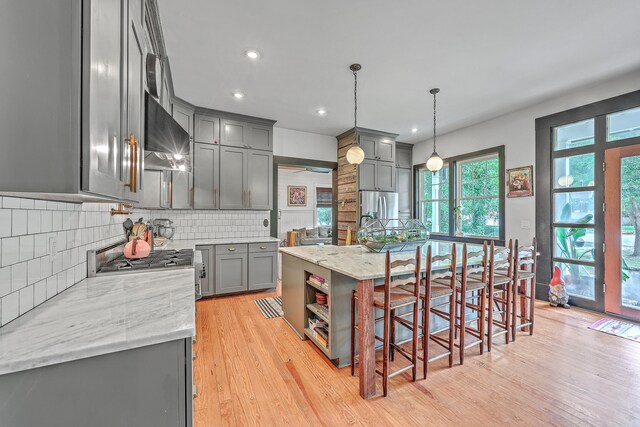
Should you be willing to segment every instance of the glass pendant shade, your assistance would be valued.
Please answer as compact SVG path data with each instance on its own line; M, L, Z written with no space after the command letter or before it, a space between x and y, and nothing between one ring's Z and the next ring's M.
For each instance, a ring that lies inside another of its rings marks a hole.
M347 151L346 156L347 161L351 164L353 164L357 165L362 163L364 159L365 155L364 151L363 150L360 146L356 145L354 145Z
M434 151L429 159L427 160L426 165L428 170L434 173L437 172L442 169L443 165L443 159Z

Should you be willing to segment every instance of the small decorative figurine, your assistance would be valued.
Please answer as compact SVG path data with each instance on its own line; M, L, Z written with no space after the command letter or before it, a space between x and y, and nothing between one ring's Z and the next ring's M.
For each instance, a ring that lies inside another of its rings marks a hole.
M550 305L554 307L561 306L564 308L570 308L570 305L568 304L569 296L566 290L565 284L561 276L561 272L560 268L556 266L554 269L554 273L550 283L549 295L549 299Z

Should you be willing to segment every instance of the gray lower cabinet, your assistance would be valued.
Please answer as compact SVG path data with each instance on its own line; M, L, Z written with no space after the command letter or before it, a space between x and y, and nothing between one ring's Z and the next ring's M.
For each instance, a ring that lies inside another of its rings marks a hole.
M248 257L247 253L223 253L221 254L216 253L215 272L215 292L217 295L231 293L246 291L248 288L248 267L247 265Z
M258 252L258 253L249 253L248 290L253 290L264 289L273 287L276 282L277 270L277 252Z
M194 141L196 142L208 144L219 144L220 138L220 118L203 114L194 114Z
M38 368L0 376L0 425L8 427L31 426L65 427L90 425L96 427L128 426L149 427L191 427L193 420L192 361L191 338L187 338Z
M219 167L220 147L216 145L198 143L194 143L193 176L194 184L193 199L193 207L196 209L217 209L219 197Z
M234 293L274 288L277 282L278 260L277 243L271 242L267 243L214 245L197 245L195 249L201 251L206 277L202 285L202 295L206 297Z

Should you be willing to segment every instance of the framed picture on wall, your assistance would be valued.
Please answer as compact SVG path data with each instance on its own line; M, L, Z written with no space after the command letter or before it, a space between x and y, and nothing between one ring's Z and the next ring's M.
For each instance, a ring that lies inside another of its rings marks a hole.
M529 164L529 166L509 169L506 171L507 175L507 197L528 197L534 195L533 166Z
M305 207L307 204L307 186L287 186L288 192L288 206L296 206Z

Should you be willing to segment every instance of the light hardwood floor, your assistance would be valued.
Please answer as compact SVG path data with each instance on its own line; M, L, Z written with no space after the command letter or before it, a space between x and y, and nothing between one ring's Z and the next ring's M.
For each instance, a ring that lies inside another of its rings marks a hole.
M406 373L390 380L389 396L362 400L358 394L358 379L350 376L349 368L337 369L308 341L301 341L281 319L265 319L252 301L269 294L252 294L197 302L197 357L194 370L194 381L201 391L195 402L195 427L258 425L262 426L307 425L337 426L350 425L379 426L440 425L470 425L487 426L510 425L558 425L627 426L640 425L640 344L586 328L602 316L577 309L554 309L541 302L537 303L535 335L520 334L515 343L505 345L503 340L497 340L492 352L479 356L477 348L468 351L464 366L445 367L445 360L434 363L428 379L412 383Z

